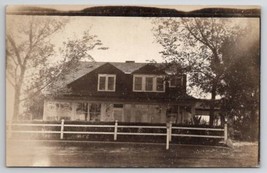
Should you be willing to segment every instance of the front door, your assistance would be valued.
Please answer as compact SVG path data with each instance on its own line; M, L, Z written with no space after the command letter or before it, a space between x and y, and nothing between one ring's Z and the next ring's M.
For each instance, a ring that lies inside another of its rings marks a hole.
M114 120L118 120L118 122L124 122L124 115L123 104L114 104L113 109L113 114Z

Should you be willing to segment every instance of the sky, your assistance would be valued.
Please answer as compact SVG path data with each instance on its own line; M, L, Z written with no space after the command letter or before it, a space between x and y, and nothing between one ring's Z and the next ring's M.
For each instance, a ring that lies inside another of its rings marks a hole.
M162 58L158 51L162 49L160 45L156 43L153 34L150 30L154 27L151 22L153 18L127 17L91 17L87 16L83 17L77 17L73 16L75 17L70 17L70 21L65 27L65 29L52 40L59 46L61 45L63 39L78 37L80 37L82 32L90 29L90 34L95 34L102 42L104 46L109 48L106 50L94 50L90 52L94 59L97 61L123 62L127 60L133 60L136 62L146 62L146 60L150 60L154 59L158 62L162 62Z
M72 16L67 24L64 29L53 38L52 41L58 48L62 46L62 41L69 39L67 38L74 39L81 36L84 31L89 30L91 34L96 35L102 42L104 47L108 47L108 50L101 50L95 49L90 52L95 61L107 62L105 61L116 62L124 62L128 60L132 60L136 62L145 62L148 60L155 60L162 63L163 59L159 52L163 49L161 45L157 43L153 35L152 28L155 27L152 23L153 18L149 17L104 17L78 16ZM259 20L254 18L234 18L235 22L239 23L240 26L248 23L255 26L259 26L258 24Z

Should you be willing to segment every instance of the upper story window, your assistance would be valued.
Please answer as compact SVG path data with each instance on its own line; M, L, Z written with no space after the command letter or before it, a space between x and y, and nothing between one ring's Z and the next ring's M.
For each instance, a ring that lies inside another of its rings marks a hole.
M162 77L161 78L157 77L156 80L156 88L157 86L156 90L159 91L164 91L165 89L164 81Z
M169 87L172 87L170 88L174 87L173 88L179 86L181 86L183 82L182 78L183 79L182 77L174 77L170 79L169 83Z
M165 92L165 85L164 78L163 76L149 75L134 75L133 80L133 91L136 92Z
M98 77L98 91L115 91L116 77L116 75L110 74L99 74Z

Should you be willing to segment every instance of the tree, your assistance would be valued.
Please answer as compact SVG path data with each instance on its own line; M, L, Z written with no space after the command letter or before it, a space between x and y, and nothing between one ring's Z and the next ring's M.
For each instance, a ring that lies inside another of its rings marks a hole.
M183 72L188 74L191 82L191 86L197 86L205 92L211 94L210 111L210 125L213 125L215 101L216 97L219 93L218 91L223 81L223 76L225 72L224 64L224 60L222 59L221 46L224 41L235 34L235 30L230 19L206 18L181 18L177 19L173 18L167 19L158 19L154 21L155 26L153 30L157 42L163 46L163 51L160 52L168 64L181 64L182 66Z
M68 19L61 17L62 18L52 17L46 17L42 16L38 17L34 16L9 16L8 18L6 40L6 54L7 58L6 65L7 80L14 88L14 105L13 120L19 120L20 107L23 102L28 104L34 100L33 97L40 96L40 92L70 69L74 67L77 62L83 58L94 60L87 52L102 44L95 35L91 35L88 31L84 33L82 37L64 42L59 55L55 49L55 45L51 43L51 37L60 32L68 22ZM58 58L57 55L62 57L60 61L54 61Z
M245 31L238 33L237 37L232 37L227 39L222 46L222 55L225 60L225 65L227 69L224 75L224 84L220 90L220 94L223 96L223 100L222 111L232 123L231 124L234 130L241 131L242 136L241 137L242 139L251 140L258 140L259 120L259 84L260 78L259 74L260 57L260 52L259 29L256 25L248 25Z

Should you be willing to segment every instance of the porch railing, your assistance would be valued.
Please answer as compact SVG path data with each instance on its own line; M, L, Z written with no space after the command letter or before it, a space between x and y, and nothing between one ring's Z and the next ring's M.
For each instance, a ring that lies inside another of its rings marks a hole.
M61 123L56 124L28 123L13 123L7 124L7 133L8 139L15 133L50 134L59 134L59 139L64 140L64 134L81 134L88 135L92 134L97 135L113 135L114 141L118 140L117 139L118 135L125 135L148 136L166 136L166 150L168 150L171 140L172 142L172 137L183 137L206 138L214 138L227 140L227 124L224 125L224 128L213 128L191 127L183 127L173 126L172 123L167 123L166 126L160 125L119 125L117 119L114 124L110 125L106 125L86 124L66 124L64 120L61 120ZM99 128L113 128L113 131L76 131L64 130L68 127L79 127L90 128L94 127ZM124 132L117 129L166 129L166 133L158 133L138 132L140 131L134 132ZM15 130L12 128L17 126L24 127L60 127L60 130ZM181 133L182 129L184 131L197 131L220 132L224 133L221 135L215 135L203 134Z

